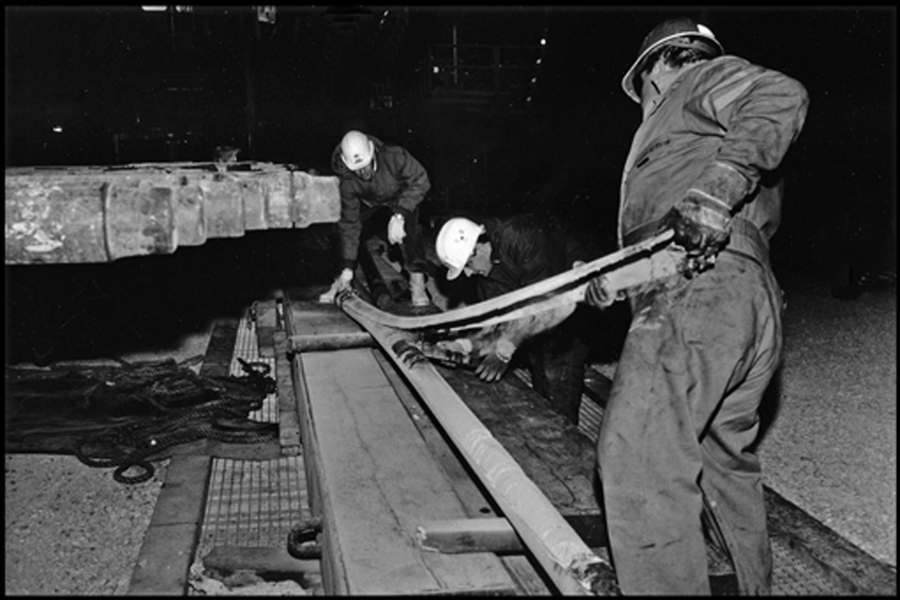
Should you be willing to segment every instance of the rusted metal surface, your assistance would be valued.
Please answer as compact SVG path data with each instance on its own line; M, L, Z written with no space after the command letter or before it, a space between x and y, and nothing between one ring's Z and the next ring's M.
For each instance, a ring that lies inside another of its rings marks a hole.
M246 231L282 228L305 228L312 224L337 222L341 213L337 177L311 175L287 165L249 162L232 164L223 172L210 163L153 163L111 167L34 167L5 169L6 209L5 216L6 264L98 263L133 256L171 254L180 246L198 246L213 238L242 237Z

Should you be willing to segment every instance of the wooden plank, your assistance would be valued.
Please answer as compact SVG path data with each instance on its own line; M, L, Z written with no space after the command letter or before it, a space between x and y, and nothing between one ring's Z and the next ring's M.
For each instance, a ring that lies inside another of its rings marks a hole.
M491 554L449 555L421 551L415 539L416 525L426 520L466 517L464 508L404 410L369 348L302 355L317 443L320 452L323 502L330 508L323 511L325 537L332 541L332 551L340 554L348 594L511 593L516 588L496 556Z
M364 330L349 318L335 305L308 301L290 301L291 309L293 316L293 330L289 332L289 336L307 336L343 334L358 334Z
M297 403L295 398L292 377L292 371L288 351L287 334L283 331L277 331L274 335L275 373L277 398L279 414L279 440L283 455L298 455L301 450L301 433Z
M413 394L387 358L381 352L375 352L375 357L429 448L431 453L447 474L457 495L461 500L468 515L484 518L496 517L497 513L493 504L473 473L469 470L434 423L429 413ZM520 555L500 557L501 562L516 582L522 593L532 596L547 596L552 594L550 589L529 557Z
M606 560L598 556L581 540L535 483L526 476L518 464L464 403L428 360L415 354L409 333L387 327L369 319L371 308L350 294L341 297L341 308L370 332L398 369L416 390L498 505L544 570L563 594L615 593L614 583L610 579L611 568Z
M414 395L386 357L381 352L373 354L392 385L410 417L428 446L432 455L441 466L449 478L457 495L462 501L468 515L489 518L498 516L496 508L482 487L477 482L473 474L461 460L432 419L430 414Z
M275 346L274 335L280 328L278 324L276 303L274 300L255 302L252 310L255 316L258 353L261 358L273 358L275 355Z
M294 355L291 359L291 374L300 428L303 449L302 453L308 496L308 501L311 513L315 517L320 517L331 510L323 498L321 482L324 477L324 470L319 450L316 431L313 425L311 407L303 363L300 355ZM335 554L330 540L326 537L319 536L323 554L322 567L322 580L324 589L335 595L347 593L345 581L339 574L343 572L342 560L339 554ZM288 334L293 330L293 319L291 311L287 311L285 327Z
M596 497L594 486L594 471L596 452L593 443L562 416L551 408L545 399L516 377L506 377L493 384L484 384L471 370L436 367L439 373L485 426L519 464L527 476L536 483L557 510L564 515L595 515L601 512Z

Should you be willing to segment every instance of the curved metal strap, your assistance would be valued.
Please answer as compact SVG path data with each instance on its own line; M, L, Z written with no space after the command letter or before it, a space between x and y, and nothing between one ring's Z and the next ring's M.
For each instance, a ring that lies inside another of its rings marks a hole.
M564 304L582 301L588 283L595 277L646 257L654 251L668 244L673 236L673 231L666 231L654 237L559 274L501 296L462 308L441 313L417 316L401 316L385 312L367 304L354 302L353 310L370 322L400 330L413 330L432 329L457 332L462 330L485 327L539 313ZM343 292L337 299L338 306L344 309L348 299L354 296L355 292Z

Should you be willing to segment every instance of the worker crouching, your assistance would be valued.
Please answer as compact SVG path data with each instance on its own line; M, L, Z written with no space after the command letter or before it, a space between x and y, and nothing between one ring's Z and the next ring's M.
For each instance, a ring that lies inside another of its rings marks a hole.
M560 222L530 214L520 214L506 218L484 218L477 222L461 217L450 218L440 229L435 242L436 256L448 270L446 279L453 280L463 274L474 279L476 299L483 301L509 293L570 269L574 263L597 258L589 239L577 236ZM580 306L559 325L536 318L510 324L476 367L476 372L483 381L493 382L502 378L516 354L521 354L528 364L533 387L573 424L578 425L585 365L590 349L582 334L593 329L584 320L597 318L596 312L585 306ZM548 313L547 320L554 316Z

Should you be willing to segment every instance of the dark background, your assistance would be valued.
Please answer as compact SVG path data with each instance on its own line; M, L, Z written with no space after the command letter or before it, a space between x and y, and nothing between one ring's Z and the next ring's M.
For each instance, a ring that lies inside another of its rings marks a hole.
M570 217L607 245L614 239L619 177L641 110L623 94L619 83L647 32L663 19L687 14L710 27L729 52L795 77L807 87L812 102L805 128L786 160L786 195L782 228L772 244L777 274L802 270L832 277L835 264L854 263L853 271L896 271L896 8L570 8L523 7L434 9L389 6L277 7L274 23L261 22L250 7L197 7L188 12L146 12L138 8L6 8L6 166L91 165L159 161L210 161L215 145L240 146L240 159L284 163L328 175L331 151L348 128L358 128L408 148L429 170L433 186L427 207L431 211L509 212L543 209ZM329 280L332 253L315 226L309 231L257 231L238 240L217 240L164 257L125 259L110 264L6 267L7 358L108 353L115 344L155 343L160 336L175 335L218 310L235 310L274 287ZM428 68L428 57L446 56L455 34L462 62L498 51L505 61L502 86L485 88L443 79Z

